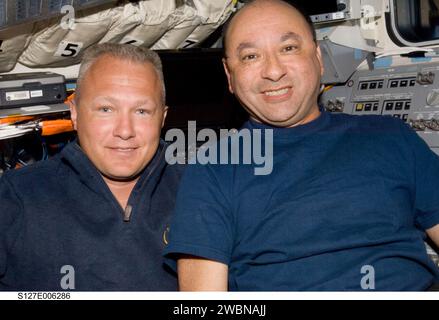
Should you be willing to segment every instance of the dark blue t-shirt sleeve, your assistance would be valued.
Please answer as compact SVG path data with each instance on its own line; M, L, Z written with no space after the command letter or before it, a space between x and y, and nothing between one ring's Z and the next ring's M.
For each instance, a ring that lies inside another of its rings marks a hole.
M233 239L232 232L232 213L230 201L230 188L227 188L227 177L218 173L215 169L221 169L217 166L211 165L198 165L188 165L181 182L177 197L176 208L171 223L169 235L169 242L164 252L165 262L175 270L178 257L183 254L195 256L228 264L230 259Z
M16 193L8 179L5 173L0 179L0 281L6 271L7 267L8 252L11 250L19 232L20 219L22 218L22 206L17 194Z
M425 230L439 224L439 156L434 153L428 146L408 125L404 124L403 127L403 132L412 150L415 170L415 196L416 224Z

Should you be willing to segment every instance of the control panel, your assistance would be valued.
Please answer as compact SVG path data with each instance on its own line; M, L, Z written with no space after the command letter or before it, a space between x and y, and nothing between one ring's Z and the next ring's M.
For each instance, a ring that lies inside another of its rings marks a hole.
M364 115L371 114L392 116L398 118L407 123L420 135L435 152L439 155L439 62L432 62L391 67L373 70L357 70L350 79L344 85L328 86L321 97L321 103L329 112L341 112L349 114Z

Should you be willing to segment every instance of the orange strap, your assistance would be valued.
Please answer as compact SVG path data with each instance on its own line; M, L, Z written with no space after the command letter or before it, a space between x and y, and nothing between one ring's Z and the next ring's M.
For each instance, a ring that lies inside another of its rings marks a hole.
M64 102L67 103L73 101L75 97L75 93L72 93L72 94L68 96Z
M0 119L0 125L3 124L13 124L20 121L30 120L34 119L34 116L29 116L11 115L13 116L9 116Z
M74 131L73 125L71 120L49 120L45 121L41 121L40 123L40 127L42 128L42 136L48 136L57 134L62 133Z

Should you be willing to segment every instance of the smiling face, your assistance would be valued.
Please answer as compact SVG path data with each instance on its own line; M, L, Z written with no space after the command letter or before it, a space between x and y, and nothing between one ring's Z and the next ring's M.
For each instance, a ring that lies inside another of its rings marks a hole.
M85 153L105 178L116 181L128 181L135 180L153 157L159 145L160 133L166 114L166 108L162 102L162 93L161 84L153 65L149 63L143 64L127 61L108 55L103 55L88 70L82 83L79 105L73 105L71 109L72 120L77 131L80 145Z
M289 5L275 1L261 1L243 8L234 18L228 28L226 40L226 57L223 61L229 84L230 91L235 94L241 103L255 120L275 126L282 127L290 127L310 122L320 115L317 101L323 69L320 50L315 43L309 26L303 16Z

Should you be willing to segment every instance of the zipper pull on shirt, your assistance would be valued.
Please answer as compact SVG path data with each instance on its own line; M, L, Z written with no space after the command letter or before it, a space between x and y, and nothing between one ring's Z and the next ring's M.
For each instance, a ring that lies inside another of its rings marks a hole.
M130 220L131 215L132 211L132 207L131 205L127 205L124 211L124 222L129 222Z

